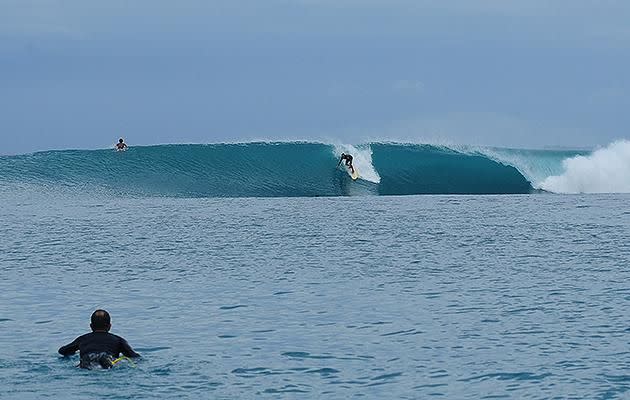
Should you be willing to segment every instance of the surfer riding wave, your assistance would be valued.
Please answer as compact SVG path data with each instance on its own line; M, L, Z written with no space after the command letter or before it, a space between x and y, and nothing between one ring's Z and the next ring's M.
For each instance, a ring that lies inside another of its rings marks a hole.
M355 171L353 165L352 166L353 156L349 154L342 153L339 161L337 167L341 164L341 162L345 160L345 164L351 171L354 174Z

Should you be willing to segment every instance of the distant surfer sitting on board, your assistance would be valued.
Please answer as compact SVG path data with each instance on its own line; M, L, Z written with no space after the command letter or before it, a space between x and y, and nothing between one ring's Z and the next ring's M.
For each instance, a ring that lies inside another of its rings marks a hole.
M351 172L354 173L354 168L352 164L353 158L350 154L348 154L342 153L339 161L338 166L342 163L341 162L345 160L345 164L349 169L350 167Z
M126 143L124 143L124 139L122 138L121 137L115 147L117 151L125 151L128 147Z
M91 369L95 366L100 366L105 369L110 368L120 360L119 356L121 352L126 357L140 357L122 337L109 333L111 326L111 320L108 311L98 309L92 314L90 326L93 332L81 336L77 338L71 343L61 347L58 351L61 355L66 356L73 355L76 351L80 351L80 362L79 367L87 369Z

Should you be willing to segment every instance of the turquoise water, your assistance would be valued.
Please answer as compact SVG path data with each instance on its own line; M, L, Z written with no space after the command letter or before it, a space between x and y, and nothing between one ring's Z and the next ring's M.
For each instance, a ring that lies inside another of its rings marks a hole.
M142 185L138 168L121 196L103 188L116 183L116 175L137 165L120 166L105 160L121 154L95 153L104 160L93 168L113 171L107 178L85 178L92 172L78 169L47 170L39 165L50 157L85 158L85 153L61 152L11 158L12 170L4 169L0 197L0 397L8 399L161 398L450 398L551 398L620 399L630 396L629 306L630 302L630 195L605 195L393 196L229 198L182 195L191 190L187 179L165 186ZM92 310L103 307L112 313L113 332L122 335L144 356L135 368L127 364L110 371L85 371L75 368L78 358L62 359L56 353L57 348L87 331ZM390 185L379 150L373 149L373 161L384 185ZM308 174L295 181L304 192L312 185ZM161 187L161 196L140 196L140 192ZM276 181L270 178L261 190L277 190ZM244 194L228 180L221 189ZM13 179L20 173L30 173L28 180ZM159 170L169 174L167 157ZM337 194L334 177L327 190Z
M124 153L110 150L76 150L52 151L0 158L0 183L7 185L33 185L50 189L68 188L75 191L104 192L114 195L185 197L303 197L371 195L446 194L522 194L534 192L546 177L563 174L563 160L581 154L577 151L529 151L506 149L459 147L389 143L374 143L355 146L300 142L254 143L193 145L172 145L133 147ZM335 168L342 152L351 153L362 179L352 183L343 168Z

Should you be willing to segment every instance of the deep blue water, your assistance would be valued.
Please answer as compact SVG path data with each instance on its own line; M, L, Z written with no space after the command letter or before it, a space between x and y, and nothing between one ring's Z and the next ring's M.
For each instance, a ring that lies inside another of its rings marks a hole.
M630 397L630 195L377 196L310 198L200 198L128 197L68 190L60 193L24 186L3 186L0 195L0 397L4 399L165 398L446 398L450 399L525 398L621 399ZM134 368L127 364L110 371L85 371L75 368L78 358L64 359L55 354L58 347L87 332L91 312L103 307L112 313L113 332L122 335L145 357Z

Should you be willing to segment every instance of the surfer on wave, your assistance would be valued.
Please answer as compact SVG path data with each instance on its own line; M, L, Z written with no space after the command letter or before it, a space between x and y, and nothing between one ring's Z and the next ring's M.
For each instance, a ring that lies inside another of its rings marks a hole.
M345 160L345 165L350 169L353 174L354 172L354 168L352 164L353 159L352 155L343 153L342 152L341 157L337 166L338 166L342 163L341 162Z
M118 142L115 146L116 150L119 151L125 151L128 147L126 143L124 143L124 139L122 138L120 138Z

